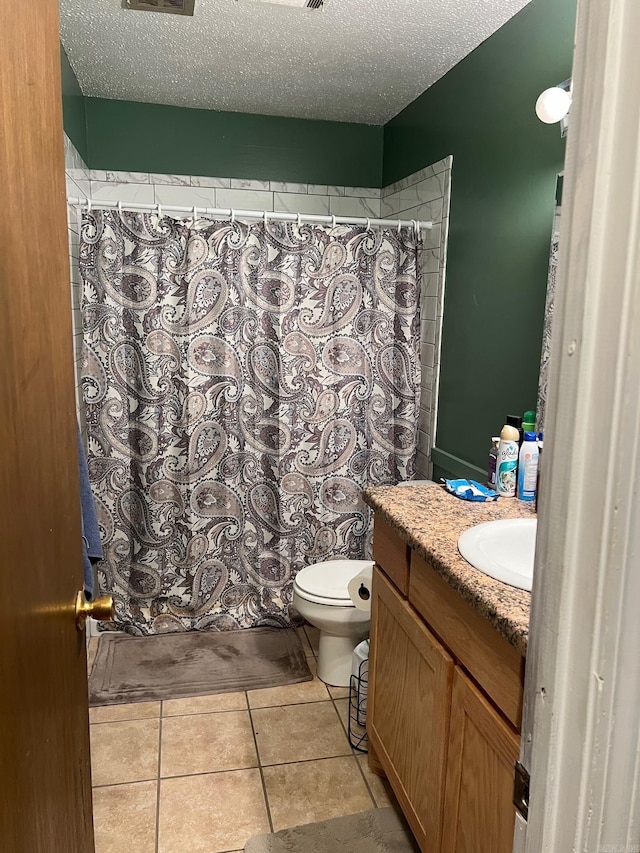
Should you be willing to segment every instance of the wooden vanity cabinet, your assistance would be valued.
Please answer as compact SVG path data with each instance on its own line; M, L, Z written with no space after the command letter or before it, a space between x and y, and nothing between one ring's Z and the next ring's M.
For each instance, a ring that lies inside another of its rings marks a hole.
M381 537L377 518L374 530L374 572L373 585L367 728L372 751L388 778L423 853L511 853L515 815L512 803L514 764L518 757L524 659L485 619L466 602L423 560L412 552L386 524Z
M447 760L446 788L443 816L442 844L439 849L444 853L511 853L513 841L515 812L512 802L514 765L518 757L520 738L494 709L480 691L459 667L455 667Z
M374 568L373 597L376 605L371 634L371 651L375 660L375 668L369 670L368 713L368 733L370 740L400 802L406 817L422 849L439 849L445 774L445 766L454 663L451 657L379 569Z
M411 569L408 598L409 602L448 649L459 664L466 669L499 710L517 730L521 726L524 673L524 658L479 612L466 601L421 557L414 553L411 557Z
M409 593L409 574L411 555L411 550L384 520L376 518L374 529L374 537L373 544L374 558L379 565L383 567L385 573L405 599Z

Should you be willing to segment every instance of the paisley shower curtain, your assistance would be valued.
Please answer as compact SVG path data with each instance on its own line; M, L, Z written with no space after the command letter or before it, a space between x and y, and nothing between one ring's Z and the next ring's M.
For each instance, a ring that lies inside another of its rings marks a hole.
M141 213L93 210L84 215L80 253L84 339L82 384L88 437L89 469L106 554L98 573L101 589L115 595L117 626L135 634L194 629L222 630L263 625L291 625L292 580L301 567L335 556L361 558L370 551L371 515L361 496L362 487L405 480L413 475L419 399L419 326L418 239L411 229L375 231L351 226L328 228L305 225L176 219Z

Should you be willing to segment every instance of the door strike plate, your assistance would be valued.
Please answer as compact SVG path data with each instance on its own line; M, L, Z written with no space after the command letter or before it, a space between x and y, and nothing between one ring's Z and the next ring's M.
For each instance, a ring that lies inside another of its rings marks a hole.
M513 803L524 820L527 820L528 816L530 777L529 773L520 762L516 762L514 770L514 786Z

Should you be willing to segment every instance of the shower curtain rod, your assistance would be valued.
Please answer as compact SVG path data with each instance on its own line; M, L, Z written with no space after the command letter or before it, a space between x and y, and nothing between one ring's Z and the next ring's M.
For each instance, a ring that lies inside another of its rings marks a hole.
M126 210L138 212L156 212L161 216L163 212L177 213L190 215L195 219L199 217L223 217L232 221L237 219L248 220L261 220L292 221L299 225L305 222L309 223L328 224L333 227L344 224L391 228L412 227L417 231L430 230L433 225L432 221L404 220L395 220L355 217L246 210L188 207L171 205L136 203L109 201L95 201L91 199L82 199L75 197L67 197L67 204L89 211L94 208Z

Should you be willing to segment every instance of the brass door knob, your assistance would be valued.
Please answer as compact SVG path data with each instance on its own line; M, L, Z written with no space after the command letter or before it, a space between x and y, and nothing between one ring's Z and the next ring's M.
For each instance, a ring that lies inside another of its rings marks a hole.
M79 631L83 631L88 617L91 617L99 621L113 621L115 614L114 600L112 595L108 595L102 596L90 602L86 598L83 591L79 591L76 596L75 609L76 626Z

